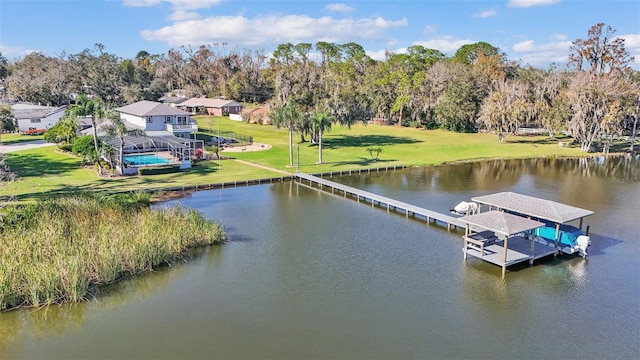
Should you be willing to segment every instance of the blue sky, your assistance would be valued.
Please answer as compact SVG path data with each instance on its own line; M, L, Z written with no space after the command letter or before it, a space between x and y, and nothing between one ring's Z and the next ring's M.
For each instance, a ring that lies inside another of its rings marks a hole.
M102 42L106 51L124 58L133 58L139 50L145 50L153 54L165 53L172 48L213 44L230 49L254 49L269 53L279 44L326 41L340 44L354 42L362 45L371 57L383 60L385 50L401 53L409 46L420 45L452 55L461 45L483 41L500 48L511 59L538 67L546 67L551 63L566 64L571 42L578 38L586 38L589 27L601 21L617 30L616 35L625 38L627 48L636 59L632 66L640 70L640 0L496 0L492 1L472 0L435 1L427 0L360 0L356 1L284 0L43 0L0 0L0 52L9 59L18 58L32 51L40 51L52 57L65 53L76 53Z

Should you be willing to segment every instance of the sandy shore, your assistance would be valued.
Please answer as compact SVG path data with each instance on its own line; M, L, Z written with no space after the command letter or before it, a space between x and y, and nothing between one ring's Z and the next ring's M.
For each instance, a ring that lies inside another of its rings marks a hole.
M241 152L262 151L267 150L271 148L271 145L262 143L257 143L255 142L250 145L237 145L229 147L225 147L220 151L223 152Z

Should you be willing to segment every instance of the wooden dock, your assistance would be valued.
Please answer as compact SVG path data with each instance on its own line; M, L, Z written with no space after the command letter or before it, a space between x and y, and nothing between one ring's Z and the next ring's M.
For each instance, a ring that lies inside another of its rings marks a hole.
M315 185L320 190L329 192L333 194L340 193L345 197L350 197L355 198L358 202L362 201L368 203L373 207L378 206L385 208L389 211L404 213L406 217L412 216L413 217L423 218L429 223L433 222L446 225L448 230L459 228L464 228L465 224L455 217L430 210L417 206L369 192L338 183L319 177L303 173L296 173L295 176L303 185L305 181L311 186Z

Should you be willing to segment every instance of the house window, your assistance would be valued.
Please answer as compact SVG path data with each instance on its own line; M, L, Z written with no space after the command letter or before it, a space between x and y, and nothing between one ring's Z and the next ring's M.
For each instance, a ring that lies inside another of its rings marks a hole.
M153 122L153 118L151 117L146 117L146 121L147 123L151 123Z
M165 118L165 122L167 123L171 123L171 116L166 116Z
M178 116L177 119L178 124L186 124L186 117L184 116Z
M41 119L31 119L30 122L33 123L41 123Z

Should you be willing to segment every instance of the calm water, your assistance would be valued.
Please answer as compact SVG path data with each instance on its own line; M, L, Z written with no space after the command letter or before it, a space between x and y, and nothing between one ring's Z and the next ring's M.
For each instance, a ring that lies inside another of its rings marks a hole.
M290 183L200 192L178 201L224 223L233 241L223 246L207 249L191 261L107 288L96 299L86 303L0 314L0 359L99 358L320 358L379 359L454 358L627 359L640 357L640 162L622 158L611 159L506 161L407 170L398 172L334 178L334 180L443 212L469 197L501 191L514 191L566 203L596 211L586 223L591 226L592 243L587 260L565 256L510 269L502 280L499 267L472 259L463 263L461 234L349 200Z

